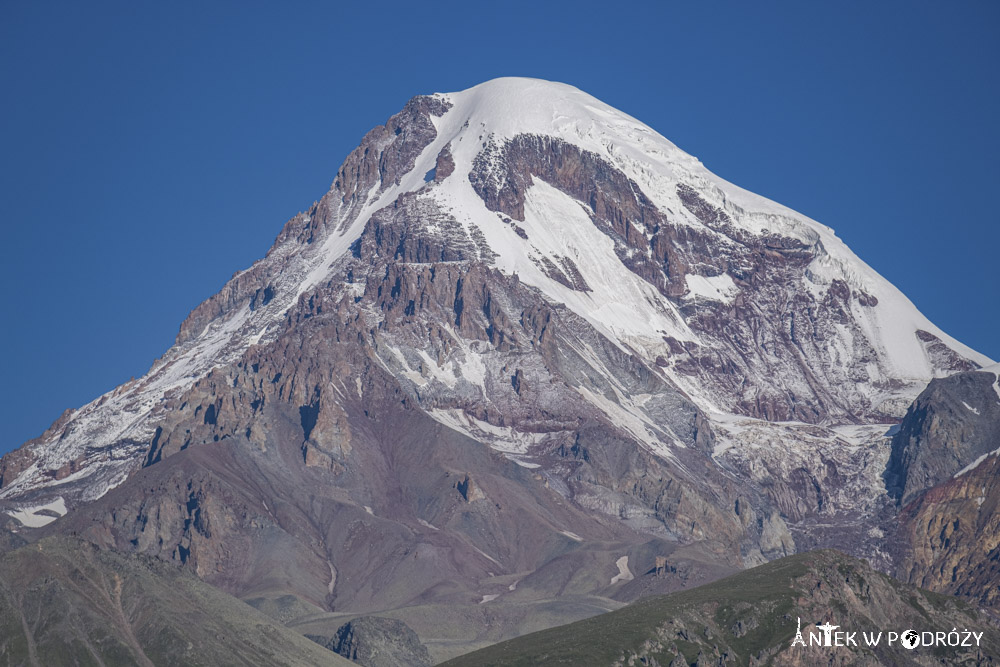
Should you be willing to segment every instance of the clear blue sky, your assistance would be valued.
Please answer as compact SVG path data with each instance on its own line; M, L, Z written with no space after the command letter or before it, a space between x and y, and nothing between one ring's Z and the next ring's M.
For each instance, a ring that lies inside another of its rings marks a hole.
M790 206L836 229L855 252L903 290L938 326L993 358L999 358L1000 226L994 200L1000 184L1000 2L539 2L163 2L63 2L0 0L0 196L3 378L0 400L0 454L43 431L65 408L78 406L145 370L171 343L184 316L236 272L264 254L283 223L325 193L342 159L370 127L383 122L415 94L458 90L504 74L568 82L646 122L726 179Z

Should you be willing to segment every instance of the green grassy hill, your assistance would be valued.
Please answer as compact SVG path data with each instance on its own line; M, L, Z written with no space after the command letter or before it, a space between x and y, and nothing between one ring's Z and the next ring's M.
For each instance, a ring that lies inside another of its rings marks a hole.
M966 602L906 585L873 570L867 563L830 550L793 555L694 589L642 599L620 610L503 642L447 661L446 666L623 665L671 666L692 665L887 665L994 664L1000 652L1000 632ZM861 632L950 631L954 628L984 633L980 647L921 647L908 651L897 642L890 646L885 634L877 648L864 647ZM859 647L791 647L799 617L807 636L817 623L831 622L846 631L856 631Z

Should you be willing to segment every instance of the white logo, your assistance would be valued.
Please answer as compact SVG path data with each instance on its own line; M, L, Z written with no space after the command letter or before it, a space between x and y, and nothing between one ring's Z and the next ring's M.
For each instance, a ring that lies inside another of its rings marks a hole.
M793 640L791 645L794 647L798 645L805 646L807 645L803 637L801 629L801 618L797 619L798 624L795 638Z
M808 642L803 636L801 624L801 618L798 617L796 634L792 642L791 646L818 646L829 647L849 645L854 644L854 635L857 633L845 633L847 632L834 633L840 626L826 622L822 624L815 624L819 633L810 632Z
M839 630L840 626L828 622L816 623L813 630L803 633L801 618L798 617L796 633L791 643L791 647L845 647L850 648L864 646L875 648L884 642L890 647L898 645L910 651L919 647L931 648L940 647L979 647L984 633L964 629L952 628L950 632L940 630L919 632L911 628L902 632L866 630L857 631Z
M823 646L829 647L834 645L833 642L832 632L841 626L832 625L828 622L821 625L817 624L818 629L823 632Z

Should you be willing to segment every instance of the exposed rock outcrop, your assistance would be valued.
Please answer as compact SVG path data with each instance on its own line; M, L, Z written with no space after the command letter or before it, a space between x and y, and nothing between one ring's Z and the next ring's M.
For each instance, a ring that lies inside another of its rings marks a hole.
M975 598L979 603L996 608L1000 603L998 588L1000 581L1000 446L1000 377L993 366L990 371L961 373L942 380L934 380L912 406L893 440L893 456L885 474L892 493L903 505L898 520L896 575L926 588Z
M428 651L411 628L399 620L372 616L356 618L340 627L332 638L319 642L332 651L364 667L429 667L432 663ZM315 642L324 638L314 637Z
M890 493L901 505L905 505L922 492L948 479L979 458L1000 448L1000 395L994 389L998 374L991 372L965 372L932 381L908 410L892 440L892 452L886 471L886 483Z

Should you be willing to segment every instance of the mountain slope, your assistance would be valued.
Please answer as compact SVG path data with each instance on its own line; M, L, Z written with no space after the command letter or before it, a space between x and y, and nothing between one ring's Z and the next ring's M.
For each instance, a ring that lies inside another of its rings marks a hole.
M0 662L9 665L125 664L150 665L349 665L354 664L287 629L248 606L216 590L175 567L152 559L101 551L84 542L63 538L50 538L0 556Z
M767 664L772 665L888 665L993 664L1000 648L1000 633L966 603L901 584L873 570L865 563L830 550L794 555L689 591L644 599L614 612L507 641L443 663L450 666L611 665ZM983 634L978 646L905 648L884 635L876 647L865 646L862 632L950 632L954 628ZM838 624L842 632L854 632L858 647L792 646L800 618L805 641L818 623Z

